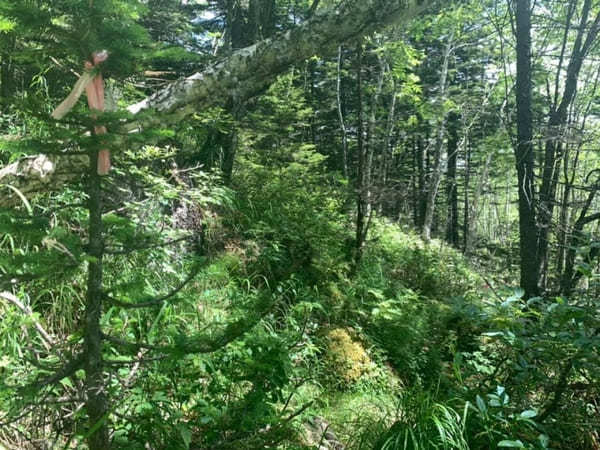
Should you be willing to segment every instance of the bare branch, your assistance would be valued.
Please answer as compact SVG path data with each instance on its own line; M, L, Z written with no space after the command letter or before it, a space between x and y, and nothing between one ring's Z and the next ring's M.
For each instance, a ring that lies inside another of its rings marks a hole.
M48 350L54 345L54 341L50 335L43 327L33 316L33 311L26 305L20 301L17 297L12 294L8 292L0 292L0 298L4 299L13 304L25 314L29 317L32 321L41 338L45 348Z

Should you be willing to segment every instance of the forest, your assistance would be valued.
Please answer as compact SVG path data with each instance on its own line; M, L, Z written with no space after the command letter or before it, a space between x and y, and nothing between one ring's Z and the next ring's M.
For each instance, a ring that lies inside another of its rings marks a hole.
M267 449L318 450L600 449L600 0L0 0L0 450L58 449L223 450Z

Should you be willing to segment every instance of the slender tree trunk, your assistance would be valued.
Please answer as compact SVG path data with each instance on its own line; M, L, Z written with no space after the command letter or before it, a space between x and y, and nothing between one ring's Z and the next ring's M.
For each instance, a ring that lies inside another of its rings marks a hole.
M470 219L470 202L469 193L471 178L471 143L468 135L466 135L464 140L465 150L465 169L464 190L463 213L463 251L466 255L468 246L469 227Z
M385 66L380 59L381 71L379 77L377 86L373 97L367 127L367 138L365 142L364 135L365 129L363 119L362 67L362 44L359 44L357 59L358 113L358 185L357 208L356 237L357 252L356 253L356 263L360 262L362 255L372 215L372 170L374 150L374 144L376 133L375 126L377 107L380 95L382 90L385 73Z
M558 251L556 259L556 273L561 276L564 266L564 262L568 231L570 223L570 210L571 183L571 179L569 176L569 149L567 148L564 156L565 160L563 166L563 181L564 185L561 194L561 200L559 217L558 244Z
M563 173L564 186L561 206L559 238L559 250L557 258L557 268L556 272L561 278L561 287L564 284L562 280L570 277L564 274L569 270L572 272L573 268L574 258L570 263L572 268L566 269L568 248L571 248L574 244L569 241L574 237L570 232L570 225L572 213L571 204L573 198L575 179L578 169L583 141L577 146L573 160L572 165L570 165L570 152L568 146L564 156ZM592 92L581 123L581 129L584 129L588 118L594 103L595 94L600 82L600 68L596 72Z
M465 228L466 233L467 233L465 241L465 254L470 254L474 251L476 234L477 234L477 225L480 213L480 203L483 193L483 191L488 181L489 171L492 159L493 153L488 153L485 160L481 175L478 178L478 180L472 200L470 202L469 222Z
M5 38L6 40L1 53L0 54L0 101L4 101L11 97L13 89L13 79L12 54L15 48L16 38L12 32L8 37Z
M600 187L600 181L591 189L577 220L574 226L568 242L565 260L565 268L562 276L561 285L561 293L565 296L569 297L575 288L579 277L575 272L575 264L577 252L577 248L584 242L583 235L583 230L586 225L594 221L600 220L600 213L587 214L593 204L597 191ZM596 256L600 248L594 247L591 252L590 256L587 260L593 260Z
M534 170L532 115L531 51L531 9L530 0L517 0L516 17L516 38L517 66L516 89L517 119L517 140L515 152L518 182L519 224L520 259L520 284L525 292L525 297L529 298L538 295L538 278L539 274L537 260L537 228L535 219Z
M433 225L435 209L435 205L442 174L442 163L441 152L443 143L445 126L445 120L442 120L438 125L437 134L434 145L433 164L430 175L427 191L422 229L422 236L425 241L429 241L431 238L431 230Z
M568 122L568 112L576 96L579 76L584 59L595 42L600 28L600 12L594 19L586 35L588 20L592 5L592 0L584 0L581 12L581 18L567 69L563 94L560 103L552 105L547 128L542 179L539 196L539 227L537 243L537 261L539 276L545 279L548 261L549 237L551 229L558 181L558 176L562 159L561 151L563 147L562 139ZM558 80L556 86L555 99L558 100ZM556 73L557 80L561 78L561 72ZM572 18L572 11L570 10L568 20ZM570 27L570 23L567 23L566 27Z
M226 185L231 185L233 170L238 144L238 134L237 125L234 123L232 129L228 133L223 140L224 144L223 147L223 155L221 165L221 169L223 176L223 180ZM234 117L234 121L236 121L237 113Z
M363 241L367 235L373 208L373 164L376 148L380 148L381 140L376 129L377 109L379 104L379 100L383 89L384 80L387 67L383 59L378 57L380 72L378 77L377 84L371 103L367 130L366 153L366 163L365 172L366 178L365 183L366 193L366 197L368 212L367 216L369 219L365 228ZM387 134L384 139L382 152L385 153L385 145L389 145Z
M458 227L459 229L458 218L458 198L456 172L457 168L458 138L458 115L454 113L449 116L447 153L448 164L447 175L447 220L446 241L455 247L458 247L459 242Z
M392 95L388 113L384 142L382 152L382 159L380 171L382 189L386 187L387 182L389 161L389 157L392 152L392 147L393 141L398 141L393 139L395 120L395 115L397 99L397 89L396 82L392 80Z
M363 101L362 88L362 42L357 45L357 99L358 105L357 118L358 122L357 131L358 173L357 200L356 235L355 241L356 245L355 264L358 265L361 261L364 248L364 242L366 223L369 211L368 210L367 192L365 188L366 184L366 166L367 162L366 147L364 141Z
M412 191L412 204L413 220L413 224L417 229L419 226L419 202L420 198L419 171L419 167L417 162L419 158L418 154L419 150L417 143L417 139L414 134L412 137L412 169L411 173Z
M108 410L107 399L103 374L102 341L100 323L103 295L102 288L104 247L102 217L102 192L101 183L102 177L97 174L97 152L90 158L90 167L88 177L89 242L88 251L89 256L85 318L84 335L86 408L89 420L90 429L95 430L88 438L88 445L90 450L106 450L110 448L107 422Z
M226 0L227 24L226 30L229 36L230 48L235 50L249 46L262 39L268 38L275 30L275 0L250 0L247 4L247 8L244 8L241 2L234 0ZM238 146L238 138L237 121L243 116L244 106L240 99L232 96L230 100L230 106L234 122L233 128L229 131L229 136L225 139L226 145L223 146L222 171L225 184L230 184Z
M453 38L449 37L444 53L439 85L440 99L439 98L440 107L435 139L433 146L433 165L430 176L425 213L422 230L422 237L427 243L431 238L431 231L434 219L435 205L440 182L442 175L442 150L444 139L446 124L447 114L445 110L445 102L447 94L447 82L449 62L450 56L453 49Z
M228 43L228 49L230 52L251 45L258 37L258 24L256 15L259 13L256 3L257 0L251 0L248 4L248 11L245 11L240 2L236 0L225 0L226 22L226 36ZM241 107L239 99L229 95L228 108L233 117L233 123L232 127L223 138L221 169L224 183L227 185L231 184L233 169L237 152L238 138L237 121Z
M417 155L418 183L418 192L417 215L417 226L422 229L424 221L427 202L427 182L426 184L427 176L426 164L427 154L427 147L423 141L423 137L420 133L417 138L416 149Z
M342 162L343 174L346 179L348 178L348 140L347 131L344 119L343 112L341 91L342 67L342 57L343 55L342 46L338 46L338 53L337 76L336 90L337 108L339 121L342 134Z

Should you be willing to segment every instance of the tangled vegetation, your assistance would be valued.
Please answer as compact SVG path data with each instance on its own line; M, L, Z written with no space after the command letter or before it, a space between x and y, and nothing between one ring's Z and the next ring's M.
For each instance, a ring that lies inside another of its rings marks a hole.
M174 0L0 0L0 449L287 449L291 450L600 449L600 308L597 133L587 125L598 121L597 35L600 31L600 5L587 0L535 3L533 43L541 47L530 87L536 126L548 122L548 130L522 140L522 96L514 99L517 36L511 35L514 15L523 13L521 2L417 2L408 1ZM531 212L522 201L527 182L531 185ZM531 145L536 160L516 158ZM576 94L563 84L575 77ZM535 246L529 266L523 255Z

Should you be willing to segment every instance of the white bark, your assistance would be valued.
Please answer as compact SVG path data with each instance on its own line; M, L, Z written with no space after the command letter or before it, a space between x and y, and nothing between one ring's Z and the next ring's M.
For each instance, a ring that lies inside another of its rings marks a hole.
M453 36L451 35L445 48L442 67L440 76L439 87L440 96L439 101L440 106L439 117L437 121L436 134L433 144L433 165L428 188L428 193L426 201L425 216L422 229L422 236L425 242L429 242L431 238L431 231L434 219L435 205L442 174L442 150L446 128L447 114L445 103L447 99L447 82L450 56L454 50L453 43Z
M0 207L14 206L22 201L7 185L17 190L26 197L42 192L57 190L65 184L79 178L89 163L88 157L84 155L48 155L40 154L35 156L25 157L5 167L0 170Z
M186 116L207 107L227 104L232 98L239 103L263 92L277 76L296 63L316 55L327 55L332 53L344 42L350 41L391 24L408 20L425 9L434 0L348 0L337 8L328 10L316 15L308 21L294 29L235 52L228 58L186 78L176 81L148 98L129 107L128 111L135 115L141 112L151 112L123 127L127 131L178 122ZM39 156L16 162L0 170L0 185L10 185L25 193L41 190L56 190L75 177L79 177L82 168L86 166L85 158L69 156ZM15 204L19 200L13 195L8 195L9 190L3 188L0 197L0 207ZM62 170L63 161L68 161L68 170Z
M341 7L323 12L297 28L237 51L227 59L191 76L173 83L145 100L130 106L128 110L134 114L149 109L158 113L170 113L177 111L177 120L183 115L191 113L202 107L226 103L230 97L243 101L260 93L268 87L276 76L287 70L290 66L315 55L325 55L333 53L339 45L370 33L376 30L401 20L405 21L424 9L433 0L351 0L343 3ZM170 119L158 114L155 120L162 123Z

